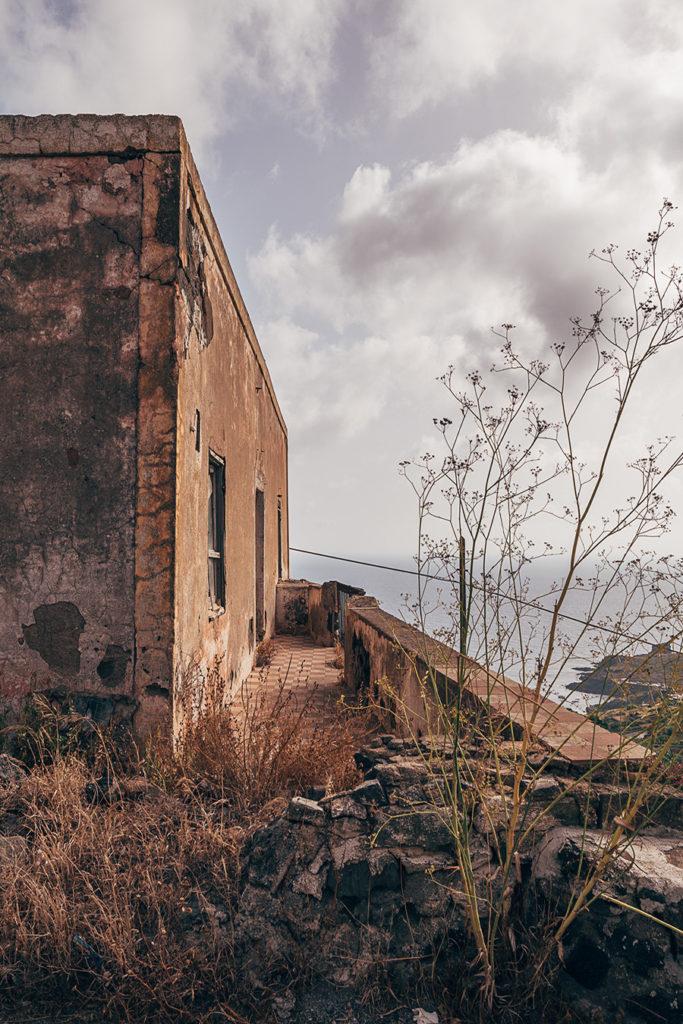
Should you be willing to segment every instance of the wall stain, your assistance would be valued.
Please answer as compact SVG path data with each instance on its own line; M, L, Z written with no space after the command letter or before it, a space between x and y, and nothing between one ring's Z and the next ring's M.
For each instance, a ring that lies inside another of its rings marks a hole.
M97 673L106 687L113 687L121 685L125 679L127 663L130 659L130 653L118 644L107 644L104 656L97 666Z
M39 654L51 669L65 675L76 675L80 670L81 653L79 647L80 636L85 626L85 620L76 605L70 602L61 601L36 607L34 611L34 624L22 625L23 634L28 646Z
M192 329L196 328L200 350L206 348L212 342L214 331L213 310L208 288L204 264L208 253L201 233L188 210L186 222L187 251L187 266L180 268L178 275L179 284L185 301L188 315L183 346L185 358L189 355L190 340Z

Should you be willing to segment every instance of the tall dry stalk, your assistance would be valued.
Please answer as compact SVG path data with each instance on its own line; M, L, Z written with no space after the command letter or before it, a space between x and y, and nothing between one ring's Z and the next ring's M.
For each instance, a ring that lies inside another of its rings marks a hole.
M613 276L614 287L597 289L598 307L588 319L573 318L569 341L553 344L547 359L527 359L513 344L513 325L494 332L502 339L502 364L492 368L489 381L477 370L462 380L454 366L441 378L454 411L435 419L443 453L401 463L418 502L418 592L411 608L417 625L459 652L449 673L458 683L449 693L443 687L449 672L434 660L435 646L427 644L416 670L429 712L429 731L445 737L450 756L434 770L446 800L460 880L480 970L483 1013L490 1013L496 998L499 964L516 944L510 922L515 881L529 840L554 805L538 808L533 789L553 758L537 756L533 738L542 732L544 697L565 705L569 695L562 684L572 660L641 653L651 644L667 643L678 653L683 632L682 562L666 554L665 539L675 514L664 494L683 465L683 454L670 437L657 438L625 456L625 434L640 397L656 373L672 372L665 356L683 340L683 278L678 267L660 269L661 242L672 230L672 204L665 200L643 251L629 250L621 263L614 245L590 254ZM669 680L659 696L670 704L667 716L654 713L644 719L637 738L650 754L628 777L628 796L619 816L603 830L598 856L582 862L572 898L553 927L555 949L576 917L596 898L608 869L632 842L681 745L683 702L674 698L681 680ZM473 860L472 807L497 808L495 881L478 876ZM524 701L509 690L524 721L512 735L490 697L505 677L519 679L527 691ZM596 759L570 788L587 792L606 764ZM487 689L475 712L464 700L476 677L480 693L483 675ZM626 759L630 741L625 738L610 760ZM392 704L401 715L401 694L391 693ZM503 758L504 741L513 741L512 757ZM482 783L482 760L492 768Z

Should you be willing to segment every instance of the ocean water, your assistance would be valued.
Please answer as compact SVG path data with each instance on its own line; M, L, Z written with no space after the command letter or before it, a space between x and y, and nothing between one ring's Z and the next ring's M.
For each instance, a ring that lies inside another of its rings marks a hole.
M335 580L359 587L378 599L383 608L408 622L415 621L409 605L417 597L417 580L414 575L345 561L290 552L290 573L293 578L304 578L316 582ZM594 696L570 690L567 685L577 681L579 671L596 663L596 655L587 636L553 680L546 694L569 708L583 712L598 699ZM449 588L437 583L430 583L426 604L434 607L426 619L427 632L452 627L452 613L455 603ZM530 650L534 650L534 637L544 617L541 613L530 611L522 623L523 640ZM569 594L564 610L579 619L586 616L586 598L580 591ZM553 575L551 568L535 574L535 585L530 600L548 591ZM414 564L409 558L386 558L386 564L404 570L414 570ZM582 628L570 621L562 621L562 631L568 638L575 639ZM511 666L506 672L511 679L520 676ZM375 561L370 557L357 556L360 561ZM542 603L548 607L552 605L552 601L546 597Z

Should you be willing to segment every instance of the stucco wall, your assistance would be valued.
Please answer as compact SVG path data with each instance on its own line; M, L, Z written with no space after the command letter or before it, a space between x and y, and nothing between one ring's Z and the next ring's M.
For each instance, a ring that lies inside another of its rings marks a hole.
M428 731L424 682L427 675L426 663L421 649L399 620L381 610L375 598L363 596L350 599L346 606L345 641L345 685L360 697L381 705L387 712L386 726L401 734L418 736Z
M141 219L142 161L138 153L114 158L102 153L69 153L69 141L56 134L53 148L68 155L33 156L25 152L29 134L38 149L39 133L26 131L21 119L1 118L0 122L0 375L3 399L0 403L0 686L3 699L16 709L30 689L63 688L102 695L96 713L114 710L118 697L131 695L134 630L132 549L134 536L137 348ZM55 119L45 119L46 130Z
M255 492L258 487L264 494L265 636L272 634L275 621L275 594L278 575L278 497L282 508L282 575L287 576L287 439L284 424L262 356L190 156L186 150L182 181L181 252L177 295L178 395L177 418L176 580L175 656L177 697L189 680L215 670L228 691L243 681L250 670L258 634L255 609ZM209 495L208 450L225 460L226 491L225 496L225 611L219 615L209 608L207 514ZM200 418L199 451L196 430L197 411ZM176 699L176 712L181 713L184 701Z
M338 609L335 582L319 584L304 580L285 580L278 583L276 596L275 625L277 634L307 636L323 646L333 646L335 642L334 621L334 614Z
M137 475L135 531L135 600L136 646L134 690L137 703L134 726L140 735L158 727L170 728L172 707L175 581L176 423L178 375L178 355L176 305L178 266L181 123L175 118L166 118L169 128L168 152L148 152L144 154L143 206L140 266Z
M190 663L205 671L217 664L224 687L246 677L255 648L255 488L265 497L265 634L273 631L278 570L278 498L281 505L282 576L287 576L287 434L267 370L177 117L63 116L31 118L0 116L0 364L6 398L0 407L3 443L0 479L0 694L17 707L29 689L62 687L101 697L103 711L121 708L141 733L170 722L173 685ZM207 590L208 448L224 458L227 470L226 535L227 602L224 614L211 618ZM195 451L195 410L201 412L202 444Z

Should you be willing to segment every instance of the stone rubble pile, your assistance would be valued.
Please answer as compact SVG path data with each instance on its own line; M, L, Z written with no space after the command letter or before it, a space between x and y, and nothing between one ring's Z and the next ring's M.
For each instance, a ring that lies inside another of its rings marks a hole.
M418 760L394 754L384 763L377 762L364 782L349 791L318 800L294 797L283 815L248 839L244 852L244 886L239 905L237 929L244 943L255 986L268 985L264 964L271 974L296 968L310 971L336 985L363 987L388 961L392 980L408 984L447 940L462 937L463 916L452 892L454 870L451 834L443 816L432 810L419 790L425 784ZM402 787L411 795L403 800Z
M283 814L249 836L243 850L242 887L236 922L236 944L243 971L255 990L266 993L287 977L305 979L307 991L321 985L361 994L373 985L390 985L393 991L414 990L426 976L452 979L472 967L466 913L454 855L449 803L443 797L444 782L439 769L445 754L438 746L382 735L356 755L365 780L349 791L325 797L321 792L291 799ZM660 1021L679 1021L682 971L674 934L653 921L598 898L566 934L559 980L581 1012L624 1010L624 1020L640 1021L650 1007ZM533 831L515 882L515 900L526 925L537 923L548 911L568 903L581 861L586 867L598 856L602 831L624 804L624 788L615 778L589 788L559 764L534 780L531 807L553 806ZM652 914L683 928L683 840L680 793L659 800L658 812L625 859L610 870L609 890ZM505 795L491 790L490 796L472 806L472 857L480 891L498 895L498 854L504 839ZM530 768L544 764L544 752L532 752Z

